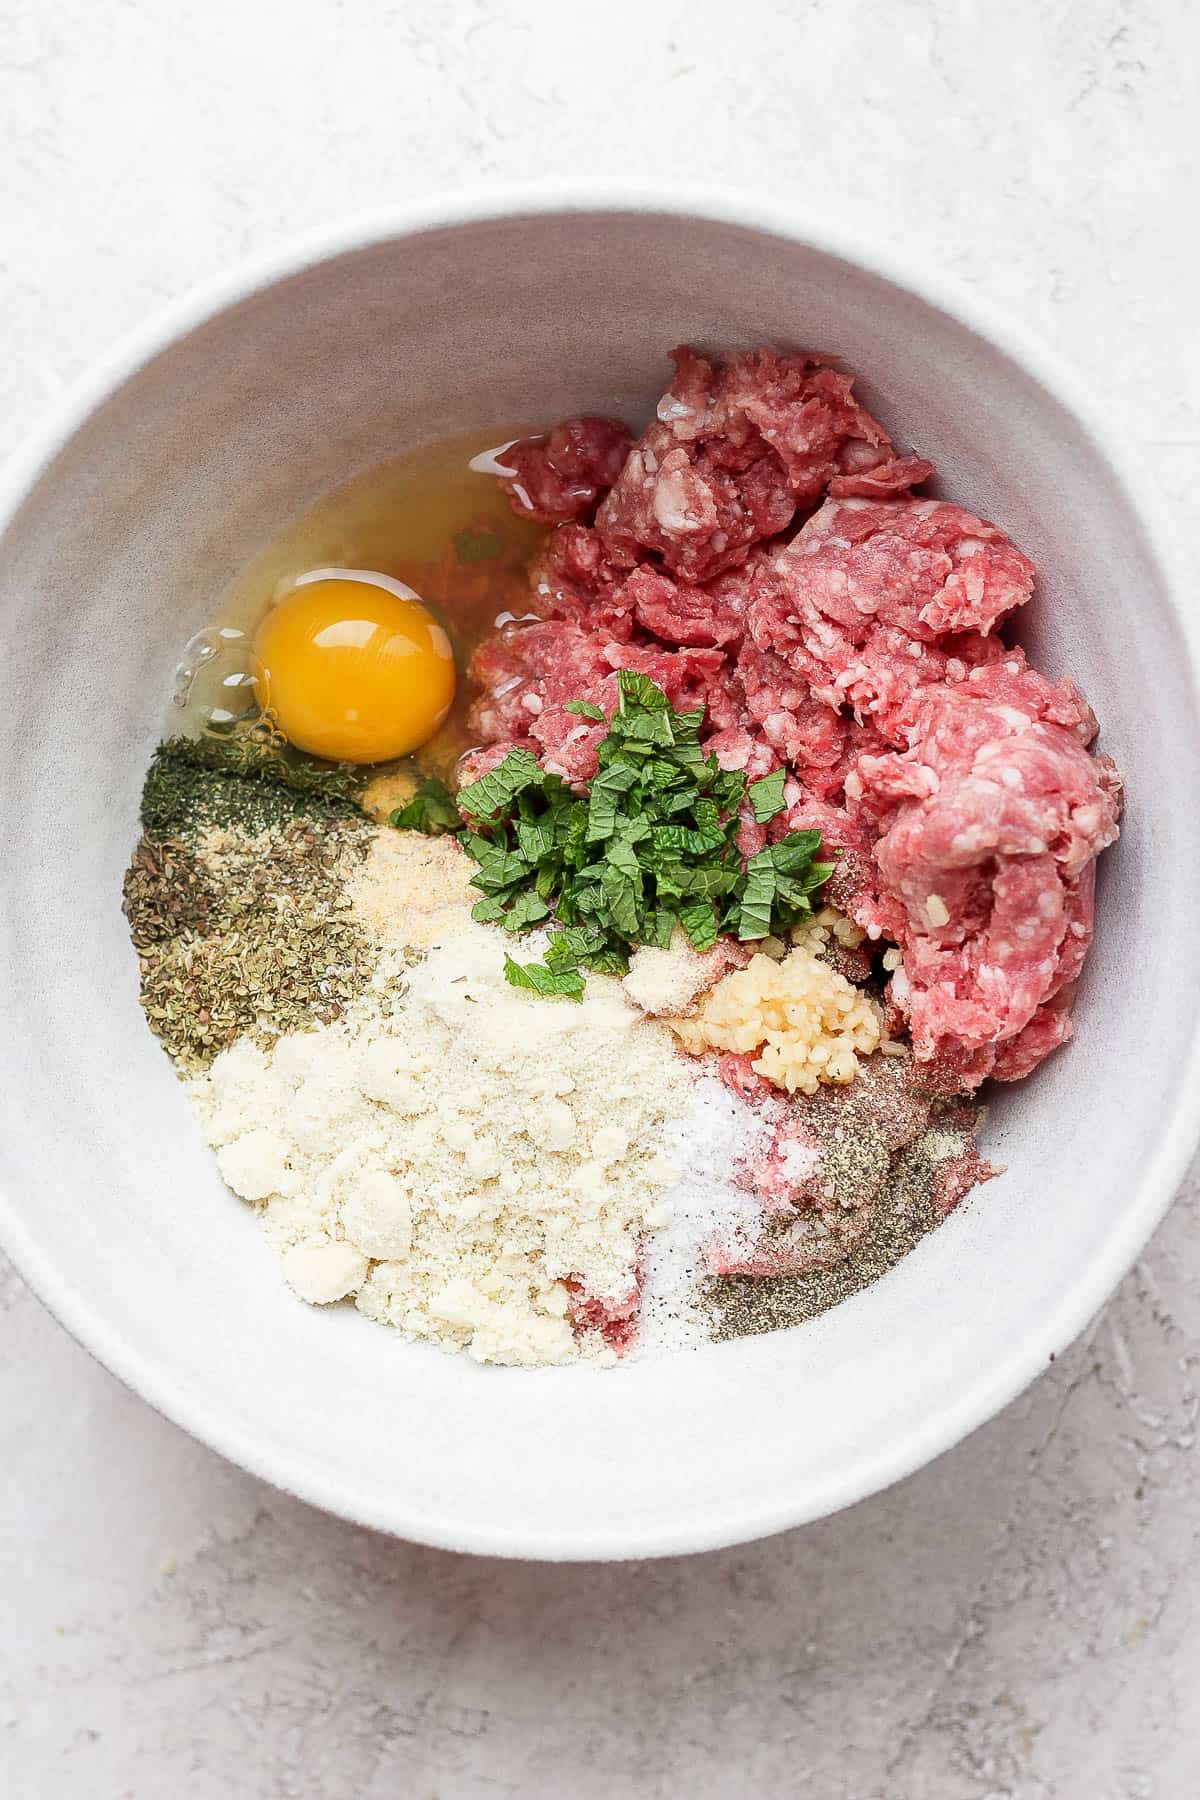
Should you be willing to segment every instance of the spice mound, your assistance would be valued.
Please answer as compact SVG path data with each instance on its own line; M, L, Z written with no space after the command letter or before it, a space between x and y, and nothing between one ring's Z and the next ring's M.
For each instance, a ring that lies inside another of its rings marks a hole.
M169 1053L186 1069L203 1067L223 1048L245 1035L265 1043L281 1033L336 1019L368 985L378 956L367 934L351 916L346 884L349 872L367 851L367 831L362 819L278 824L254 835L225 827L207 827L186 840L158 840L143 835L125 880L125 910L139 958L142 1004L149 1022Z
M790 1306L794 1323L826 1308L883 1272L977 1185L997 1172L979 1155L975 1137L983 1114L974 1100L936 1098L914 1084L914 1066L907 1051L867 1058L853 1083L824 1086L787 1104L760 1091L758 1133L747 1146L739 1178L762 1202L758 1215L714 1232L704 1246L705 1265L715 1280L705 1292L722 1336L730 1333L723 1308L746 1329L767 1329Z

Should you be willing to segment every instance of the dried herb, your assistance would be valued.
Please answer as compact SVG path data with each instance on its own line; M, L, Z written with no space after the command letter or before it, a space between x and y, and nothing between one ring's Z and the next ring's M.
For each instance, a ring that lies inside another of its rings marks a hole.
M367 779L366 771L354 766L323 764L280 746L268 728L219 739L174 737L161 743L155 751L143 789L140 815L147 833L156 840L186 839L210 827L234 828L253 833L305 819L336 819L356 816Z
M171 841L157 842L144 835L138 844L124 880L123 909L128 920L133 943L138 950L184 933L203 934L208 928L216 899L213 883L191 849L183 843Z
M336 1019L366 989L377 967L379 952L349 916L346 876L370 845L371 827L358 821L291 822L264 833L219 832L199 841L194 851L142 838L126 880L126 908L139 950L143 1009L166 1050L188 1071L200 1070L237 1037L248 1034L260 1042ZM182 876L183 901L171 895L171 884Z

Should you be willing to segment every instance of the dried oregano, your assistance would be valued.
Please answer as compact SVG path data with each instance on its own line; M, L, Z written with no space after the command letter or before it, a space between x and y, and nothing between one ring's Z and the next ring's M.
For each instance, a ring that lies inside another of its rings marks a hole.
M143 834L124 878L123 909L129 922L132 941L138 949L187 933L202 933L207 930L216 898L212 881L189 846L177 841L156 841Z
M151 1026L170 1054L187 1070L201 1069L236 1038L247 1033L260 1042L335 1019L366 989L378 963L378 951L350 917L345 878L370 844L371 826L362 820L294 822L251 836L239 831L211 831L197 838L192 849L143 837L126 879L126 909L139 952L142 1003Z

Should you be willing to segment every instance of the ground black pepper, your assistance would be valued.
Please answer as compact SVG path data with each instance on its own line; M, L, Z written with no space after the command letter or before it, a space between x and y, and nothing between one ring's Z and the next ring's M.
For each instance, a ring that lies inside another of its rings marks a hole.
M945 1216L937 1203L948 1162L972 1152L979 1109L960 1104L934 1107L929 1122L911 1142L895 1151L848 1254L810 1273L761 1277L725 1276L705 1281L701 1296L713 1340L722 1341L795 1325L818 1316L872 1284L892 1268ZM831 1165L843 1162L860 1196L876 1164L881 1138L878 1128L854 1119L853 1105L847 1106L843 1137L832 1146L827 1136L822 1168L836 1183L844 1178L831 1172ZM899 1086L887 1083L898 1098Z

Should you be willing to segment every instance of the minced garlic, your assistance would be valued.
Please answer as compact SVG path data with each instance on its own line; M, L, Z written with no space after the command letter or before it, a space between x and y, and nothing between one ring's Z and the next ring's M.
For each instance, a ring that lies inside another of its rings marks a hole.
M684 1047L695 1054L710 1048L747 1054L757 1052L753 1068L789 1092L815 1093L820 1083L848 1083L859 1071L859 1057L879 1049L883 1036L882 1010L875 1000L823 961L819 953L835 927L816 919L793 934L798 940L781 961L759 952L744 969L729 973L710 990L693 1016L669 1021Z

